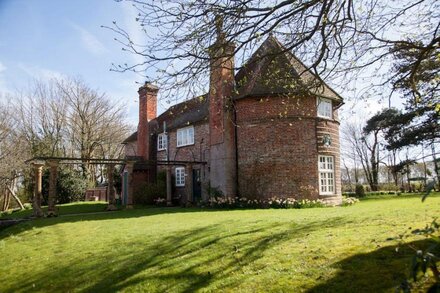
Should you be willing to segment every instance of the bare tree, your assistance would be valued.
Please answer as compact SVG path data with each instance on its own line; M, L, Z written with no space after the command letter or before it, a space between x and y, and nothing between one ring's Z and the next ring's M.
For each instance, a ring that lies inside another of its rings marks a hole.
M343 129L342 132L344 147L349 149L349 153L357 170L356 165L358 164L362 167L371 190L376 191L378 190L379 176L379 164L382 160L379 156L379 132L373 132L369 135L364 132L361 125L354 122L346 124Z
M7 104L0 103L0 202L3 197L1 208L1 210L6 210L9 208L12 197L15 198L22 208L22 205L15 193L17 189L18 178L22 175L22 171L24 166L24 159L26 156L26 145L21 135L16 130L16 123L13 118L13 109Z
M29 151L32 156L60 156L65 155L65 147L63 139L65 134L66 124L65 113L66 103L61 97L60 92L56 84L56 79L46 82L35 80L29 88L18 93L15 101L14 110L15 114L10 117L16 121L16 128L26 140L30 147Z
M372 72L379 78L377 83L381 85L387 84L392 78L389 68L396 48L400 45L406 48L413 48L418 55L411 64L410 79L417 75L421 61L440 45L439 28L440 5L438 1L426 0L381 1L371 0L282 0L276 1L254 0L197 0L177 1L169 0L157 1L125 0L132 4L138 13L136 20L144 34L144 41L137 43L133 36L117 23L110 27L116 34L116 40L122 44L124 50L144 57L144 62L137 64L114 65L113 70L142 72L161 85L164 91L185 88L193 91L205 89L210 47L215 41L219 26L218 18L221 17L221 29L226 40L237 44L234 53L238 58L237 67L242 65L251 50L270 34L276 35L285 45L285 50L293 50L301 59L306 60L312 70L327 80L337 78L340 87L353 85L350 81L357 77L371 78ZM386 69L380 69L384 64Z
M67 130L66 137L71 145L71 155L83 159L82 169L85 178L89 179L92 183L96 182L96 171L94 166L90 164L90 159L95 157L108 158L114 158L118 157L120 153L121 143L126 136L129 130L128 124L124 123L125 113L123 105L112 102L104 93L99 93L86 85L82 80L64 80L56 82L61 95L62 100L66 103L66 107L65 111L67 123Z
M12 100L16 101L8 107L0 104L0 178L9 178L11 174L23 174L27 170L24 161L33 157L43 156L58 157L78 157L83 158L82 173L91 185L95 184L98 177L103 178L104 171L88 161L93 158L116 158L120 156L122 140L129 134L129 127L125 120L125 114L123 105L113 101L105 95L91 88L82 81L77 79L59 80L55 79L47 82L34 81L28 89L18 92Z

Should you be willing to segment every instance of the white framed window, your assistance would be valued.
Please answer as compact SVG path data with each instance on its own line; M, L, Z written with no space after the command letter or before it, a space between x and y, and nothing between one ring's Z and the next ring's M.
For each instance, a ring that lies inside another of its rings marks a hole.
M319 186L320 194L325 195L330 195L334 194L335 190L334 169L334 157L332 156L325 156L321 155L318 160L319 160L318 164L319 176Z
M160 150L165 150L167 147L167 137L165 133L161 133L158 135L157 144L157 148L160 152Z
M179 187L185 186L185 168L183 167L176 167L175 170L175 180L176 180L175 184L178 188Z
M327 118L331 119L332 117L332 101L329 99L317 97L317 112L319 117Z
M185 146L194 144L194 128L193 126L189 126L189 127L182 128L177 130L177 147Z

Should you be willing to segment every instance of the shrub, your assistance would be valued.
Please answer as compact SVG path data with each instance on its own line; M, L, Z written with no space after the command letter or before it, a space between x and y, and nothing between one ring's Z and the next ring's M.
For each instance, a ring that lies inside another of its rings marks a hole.
M154 203L156 199L160 198L164 199L166 195L165 194L162 188L158 184L150 183L142 183L135 191L133 195L134 203L138 204L149 205L153 204Z
M357 184L355 188L355 195L358 199L359 198L365 197L365 190L363 185L359 184Z
M166 202L165 197L166 199L166 172L159 172L157 176L157 183L143 183L135 190L133 195L134 203L139 204L150 205L156 203L162 204L162 202Z
M57 197L56 201L61 204L66 203L80 201L84 200L87 183L85 179L81 176L80 172L76 171L64 166L58 168L58 172L56 188L56 193ZM50 173L48 169L46 169L43 174L42 181L42 196L43 194L42 203L43 205L47 205L48 196L49 190L49 175Z
M210 198L220 198L224 196L222 191L217 187L213 187L209 184L206 188L208 194Z

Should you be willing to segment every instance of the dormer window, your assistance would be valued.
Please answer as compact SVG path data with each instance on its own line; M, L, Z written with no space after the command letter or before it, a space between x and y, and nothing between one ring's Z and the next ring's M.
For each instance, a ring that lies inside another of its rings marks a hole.
M194 144L194 128L193 126L189 126L189 127L182 128L177 130L177 147L180 147Z
M167 137L165 133L161 133L158 135L157 144L157 149L158 151L165 150L167 147Z
M318 117L332 119L332 102L330 99L322 98L318 97L320 98L317 98L317 109Z

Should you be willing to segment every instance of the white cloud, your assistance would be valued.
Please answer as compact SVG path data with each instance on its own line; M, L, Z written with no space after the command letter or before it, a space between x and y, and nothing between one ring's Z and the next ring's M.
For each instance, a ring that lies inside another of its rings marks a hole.
M37 79L42 80L61 79L65 79L66 77L67 76L62 73L49 69L36 66L29 65L21 63L20 64L19 62L18 67L31 77Z
M98 55L109 52L109 51L97 37L89 31L78 25L72 22L69 22L70 26L79 33L82 43L82 44L87 50L93 54Z

